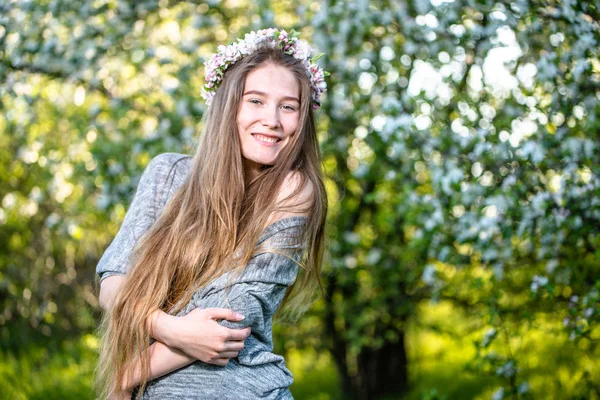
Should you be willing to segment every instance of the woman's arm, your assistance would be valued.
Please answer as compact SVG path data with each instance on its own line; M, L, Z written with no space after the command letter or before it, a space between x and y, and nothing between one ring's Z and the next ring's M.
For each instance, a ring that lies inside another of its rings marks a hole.
M244 316L230 309L222 308L196 308L186 315L181 317L173 316L159 310L155 311L149 319L149 329L153 337L166 346L184 353L191 361L170 370L171 371L196 360L215 365L226 365L230 358L236 357L238 352L244 347L244 341L250 334L250 328L238 329L230 329L220 325L219 321L225 320L233 322L243 321Z
M166 345L160 342L155 342L148 348L147 352L150 359L150 372L149 381L160 377L194 362L195 360L181 351ZM134 388L140 385L141 381L141 364L138 362L133 365L131 381L122 381L122 389L127 393L131 392ZM122 378L127 380L127 374Z
M126 275L114 275L106 277L102 280L100 285L99 300L99 304L102 310L106 311L110 309L114 300L122 285L126 279Z
M101 279L99 298L99 304L104 311L109 310L126 277L135 244L152 225L156 220L165 196L170 190L174 177L178 176L177 171L184 156L173 154L163 154L154 158L144 170L134 197L117 235L98 263L97 272ZM229 315L222 317L210 310L199 314L194 313L177 319L161 318L152 326L151 333L153 338L167 345L184 351L190 356L208 363L213 363L212 353L217 352L226 342L218 336L219 332L202 329L202 322L219 317L239 322L239 317L227 310L221 310ZM163 311L157 310L153 315L167 317ZM249 335L249 331L245 330L239 334Z
M196 360L200 360L209 364L222 365L230 358L232 349L243 348L243 341L250 333L250 329L229 329L218 324L217 320L226 320L236 322L243 320L244 316L229 309L221 308L210 308L208 309L197 309L184 316L180 317L170 315L161 310L156 310L151 316L148 322L148 327L153 338L172 350L177 350L186 354L190 361L183 365L175 364L180 367ZM99 299L100 305L105 311L110 309L117 294L126 277L122 275L114 275L104 279L101 284Z
M244 341L249 334L250 329L229 329L220 325L218 320L241 321L240 317L231 317L235 313L228 309L206 309L202 310L197 308L187 315L196 314L193 316L201 321L200 325L194 323L194 335L203 335L207 342L213 340L213 346L207 346L198 341L196 351L200 351L205 359L201 361L225 367L230 358L235 358L244 346ZM157 341L151 345L147 351L150 361L150 373L149 380L155 379L192 363L201 358L193 357L178 349ZM141 365L138 363L133 365L133 376L131 381L123 383L123 388L128 392L140 384L141 378ZM150 326L155 325L162 318L186 318L184 317L175 317L165 314L154 313ZM178 332L186 331L184 329Z

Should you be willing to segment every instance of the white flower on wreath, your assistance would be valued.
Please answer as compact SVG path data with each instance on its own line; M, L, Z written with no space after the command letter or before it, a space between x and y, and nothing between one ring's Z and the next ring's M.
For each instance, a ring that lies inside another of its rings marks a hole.
M307 42L301 41L299 41L295 43L293 56L297 59L300 60L304 60L309 58L310 57L311 49Z

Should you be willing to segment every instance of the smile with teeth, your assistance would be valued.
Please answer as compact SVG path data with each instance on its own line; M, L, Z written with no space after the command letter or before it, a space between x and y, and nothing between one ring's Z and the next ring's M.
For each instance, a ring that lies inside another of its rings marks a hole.
M253 134L253 136L256 140L267 143L276 143L280 141L280 139L275 137L267 136L259 134Z

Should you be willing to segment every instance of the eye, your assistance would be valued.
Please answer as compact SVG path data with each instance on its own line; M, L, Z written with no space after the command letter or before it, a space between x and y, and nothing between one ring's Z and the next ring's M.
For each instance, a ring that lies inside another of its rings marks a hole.
M262 104L262 103L259 99L251 98L253 99L249 99L248 101L253 104Z
M282 108L287 111L296 111L296 107L295 107L291 105L282 105Z

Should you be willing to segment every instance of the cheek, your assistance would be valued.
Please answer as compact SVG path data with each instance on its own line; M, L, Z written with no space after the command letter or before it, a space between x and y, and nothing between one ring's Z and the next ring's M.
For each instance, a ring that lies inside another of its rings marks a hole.
M288 120L287 127L288 134L292 135L295 134L299 127L299 118L295 117L293 117Z
M240 111L237 116L236 121L238 128L242 128L244 125L244 119L245 121L244 112L242 111Z
M238 111L236 118L237 126L242 129L248 126L248 124L249 124L253 114L251 110L249 110L246 104L243 104Z

